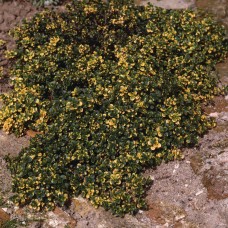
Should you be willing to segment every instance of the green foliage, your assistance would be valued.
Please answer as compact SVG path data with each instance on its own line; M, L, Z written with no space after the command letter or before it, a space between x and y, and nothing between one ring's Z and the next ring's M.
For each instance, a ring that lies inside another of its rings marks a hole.
M2 206L4 204L4 200L1 194L0 197L0 206Z
M13 219L13 220L6 221L0 224L1 226L1 228L17 228L19 226L18 221L17 219Z
M73 196L81 195L89 200L96 206L102 206L118 215L135 212L141 208L146 208L144 194L151 181L140 174L144 169L179 157L181 148L196 143L199 136L216 124L204 114L200 105L221 91L216 85L218 80L210 74L216 63L224 59L227 53L227 42L224 37L224 29L218 25L209 17L198 17L197 13L189 10L180 11L166 10L151 6L143 7L136 6L131 2L120 4L115 1L104 2L92 0L87 3L83 1L75 1L68 8L68 12L60 13L46 11L36 15L30 22L26 22L12 32L17 41L17 49L9 56L15 59L16 63L12 70L14 91L2 96L5 105L0 112L0 124L7 133L13 132L19 136L29 129L44 132L31 140L30 146L22 150L17 158L8 159L13 178L14 201L21 205L28 204L33 208L40 210L45 208L51 209L56 205L62 205Z

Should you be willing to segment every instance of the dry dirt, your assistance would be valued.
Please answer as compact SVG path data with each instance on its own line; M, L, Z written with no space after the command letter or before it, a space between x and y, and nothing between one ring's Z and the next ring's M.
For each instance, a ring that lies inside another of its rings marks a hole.
M151 176L154 182L147 194L147 201L149 205L149 211L140 211L137 215L133 216L127 215L123 218L115 217L101 208L95 209L85 200L79 197L72 200L71 205L67 208L56 208L55 212L51 212L44 214L34 214L28 211L27 208L19 209L13 206L8 199L11 194L11 179L3 157L7 154L16 155L20 152L21 148L28 145L29 141L29 136L17 138L13 135L7 135L0 130L0 228L1 226L1 221L15 218L19 220L18 227L25 226L29 227L54 228L74 227L81 228L120 228L124 227L128 228L153 228L172 227L179 228L183 227L190 228L224 228L228 227L228 96L216 98L214 104L205 108L206 113L216 118L218 125L200 140L199 144L193 148L183 149L184 158L180 161L176 161L161 165L155 169L150 169L146 171L145 176ZM30 4L24 1L14 1L0 4L0 38L7 42L6 48L12 48L14 43L8 34L9 29L20 23L23 18L32 16L38 11ZM196 2L192 0L151 0L151 2L159 6L167 8L177 8L196 7L204 9L211 12L217 16L215 17L228 28L228 0L197 0ZM228 77L228 60L217 66L217 70L221 78L221 82L227 85ZM3 51L0 50L0 65L8 65L3 56ZM4 92L8 91L8 87L0 83L0 92ZM149 1L140 1L142 5Z

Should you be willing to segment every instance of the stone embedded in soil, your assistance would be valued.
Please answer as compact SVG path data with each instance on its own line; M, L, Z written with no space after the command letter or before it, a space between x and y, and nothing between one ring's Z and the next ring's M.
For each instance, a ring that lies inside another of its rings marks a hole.
M167 223L170 224L174 224L174 223L183 219L186 217L186 211L179 207L170 203L159 200L155 200L149 205L149 209L146 213L147 217L160 224L163 225Z
M27 2L16 2L18 1L8 2L7 1L3 3L0 3L0 39L2 39L9 42L6 43L7 50L11 50L15 48L15 43L12 37L9 36L8 33L10 29L21 23L22 19L27 18L31 18L38 11L32 5L31 3ZM1 53L1 57L0 66L7 66L8 62L7 61Z
M202 182L207 189L208 193L208 198L213 199L221 200L222 199L226 199L228 196L228 173L224 170L215 170L217 169L213 167L208 171L207 171L204 173Z
M216 69L218 72L220 80L224 85L227 85L228 83L228 57L225 61L218 64L217 63ZM228 29L227 30L228 32Z
M0 8L1 10L0 15L3 11L4 14L5 11L9 11L8 10L11 6L12 3L9 1L5 1L4 3L0 3Z
M48 218L44 221L43 226L43 227L48 228L63 228L67 227L71 228L75 228L77 223L75 219L74 219L68 214L61 209L62 208L56 207L54 211L50 212L47 213Z
M33 8L32 5L28 5L28 3L23 9L24 12L27 13L31 12Z
M228 147L228 138L223 140L222 140L215 143L211 146L209 147L214 148L227 149ZM228 157L227 158L228 160Z
M211 103L212 104L206 105L208 106L204 105L203 108L203 109L205 113L210 115L211 117L215 117L215 118L219 117L220 113L225 112L227 112L228 114L228 102L225 98L224 96L217 96L219 97L215 97Z
M0 61L0 66L4 66L8 64L8 60L4 60Z
M4 21L1 25L0 23L0 32L8 32L9 30L10 29L8 24Z
M0 31L0 40L8 41L6 40L9 40L5 38L9 36L5 33Z
M8 42L6 46L7 50L9 50L9 51L14 49L16 46L15 42L11 40L11 41Z
M3 223L10 220L10 216L3 210L0 208L0 228L2 224L3 226Z
M76 214L79 214L76 216L80 216L78 218L87 216L91 211L93 214L94 209L86 200L80 197L77 198L74 198L72 201L72 203L73 209Z
M177 222L173 225L173 228L197 228L200 227L192 223L187 221L182 220Z
M1 156L5 156L5 155L9 154L13 156L18 155L22 148L28 146L29 144L29 138L27 137L22 137L18 138L14 135L12 134L8 135L4 132L1 129L0 131L0 154Z
M4 13L4 20L8 23L10 23L15 20L16 17L14 17L16 16L6 11Z
M3 15L0 15L0 22L1 24L4 20L4 19Z
M228 1L226 0L196 0L196 6L197 8L205 10L206 12L210 12L214 15L215 15L217 19L221 21L226 27L228 30Z
M73 199L71 204L69 210L68 209L70 215L77 220L77 228L92 228L96 227L109 228L118 228L122 227L127 228L133 228L131 227L139 228L137 227L144 228L153 227L151 221L146 217L145 213L141 214L137 217L138 216L127 215L126 214L124 218L113 216L110 211L105 211L105 209L101 207L97 208L97 209L89 202L85 199L81 197L78 197Z
M136 2L141 5L148 5L146 4L150 3L156 6L169 9L180 9L193 8L195 5L195 0L137 0Z
M199 152L192 155L190 160L192 168L196 174L202 176L202 182L204 186L207 190L207 194L208 198L217 200L226 199L228 196L228 148L227 131L223 130L222 132L218 132L214 130L210 134L205 136L199 149Z
M21 9L23 8L23 4L22 6L19 2L15 1L11 3L10 7L9 7L4 11L7 12L8 12L13 15L17 17L18 16L20 16Z
M24 217L25 215L26 214L24 209L23 208L19 208L15 207L15 215L20 218L20 217Z
M41 213L35 212L30 210L27 206L20 208L16 206L15 206L11 208L12 212L11 213L11 219L16 219L21 222L24 223L24 226L20 227L20 228L24 227L33 228L49 228L46 226L44 227L43 224L47 216L43 213Z

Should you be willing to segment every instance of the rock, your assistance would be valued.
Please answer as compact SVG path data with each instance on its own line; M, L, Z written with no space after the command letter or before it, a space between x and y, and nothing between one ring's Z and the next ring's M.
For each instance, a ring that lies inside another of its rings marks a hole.
M0 87L0 94L3 93L7 93L9 91L9 87L7 85L3 84L1 84ZM1 137L1 132L0 134L0 139Z
M25 214L24 209L23 208L15 207L14 210L15 210L15 214L18 216L24 216Z
M162 215L163 213L159 205L159 207L154 206L156 207L151 207L148 212L146 212L147 217L150 219L155 221L160 224L165 224L166 222L166 221L163 217ZM156 203L155 204L156 206Z
M68 214L61 209L62 208L56 207L54 211L46 213L48 217L43 224L43 227L48 228L46 227L53 228L64 228L68 227L71 228L75 228L77 223L75 219L74 219Z
M14 135L12 134L8 135L4 132L1 129L0 132L0 152L1 156L5 156L5 155L9 154L13 156L18 155L18 154L22 148L27 146L29 145L29 141L28 137L22 137L18 138Z
M31 11L27 13L26 17L27 19L31 19L36 13L36 11Z
M0 6L1 12L9 11L7 10L10 9L11 7L11 2L9 1L5 1L4 3L0 4ZM1 14L2 13L0 13L0 14Z
M228 30L228 23L226 22L228 19L228 1L226 0L197 0L196 3L196 7L200 9L202 9L206 11L214 14L217 18L217 19L221 21L226 27Z
M179 167L179 163L175 165L173 172L173 174L175 174Z
M203 176L203 180L202 181L204 185L207 189L208 193L208 198L213 199L221 200L222 199L226 199L228 196L228 173L223 170L216 170L216 168L212 167L210 170L205 172Z
M6 66L8 64L8 60L4 59L0 62L0 66Z
M167 224L165 223L172 224L176 221L178 221L186 217L186 212L181 208L180 208L177 206L167 202L156 200L158 201L154 201L149 205L149 209L146 213L147 217L153 220L162 225Z
M215 113L210 113L209 116L214 118L218 118L219 115L218 112L213 112Z
M206 114L210 115L212 117L218 118L221 112L228 112L228 103L224 96L218 96L213 99L213 104L208 105L203 107L204 110Z
M95 212L95 208L91 205L84 199L81 197L77 197L72 200L72 203L73 209L76 215L79 218L88 216L90 213L94 213Z
M0 208L0 228L1 226L4 222L5 222L10 220L10 216L3 210Z
M0 31L0 39L6 41L6 34Z
M32 11L32 7L33 6L29 5L26 4L23 8L20 13L20 17L26 18L28 13Z
M201 190L195 193L197 194L194 195L199 196L200 195L205 191Z
M4 21L1 25L0 23L0 32L8 32L9 30L10 29L8 24Z
M182 221L177 221L174 225L173 227L176 228L198 228L199 226L193 223L186 221L180 220Z
M180 214L176 216L175 217L175 221L179 221L185 218L186 216L186 214Z
M18 16L20 16L21 6L20 8L20 3L16 1L13 1L10 7L7 8L5 12L7 12L17 17Z
M148 5L146 4L150 3L154 5L162 8L171 9L180 9L193 8L195 5L195 0L139 0L136 2L140 5Z
M216 65L216 70L217 70L220 77L220 82L221 80L222 84L227 85L228 83L228 57L226 60ZM227 34L228 32L228 26L227 28ZM227 18L228 20L228 17ZM227 102L227 99L226 100Z
M3 23L4 19L3 15L0 15L0 24Z
M191 162L191 166L194 172L198 175L202 176L202 183L207 190L208 198L220 200L228 197L228 149L227 131L223 130L222 132L218 132L214 130L209 135L205 135L203 140L201 140L201 144L198 152L193 155L190 160ZM218 117L220 118L221 113Z
M220 118L222 121L228 122L228 112L222 112Z
M13 213L12 211L11 216L13 218L15 218L20 221L21 221L22 225L26 227L33 228L47 228L42 226L45 219L45 215L43 213L35 212L31 210L27 207L26 206L22 208L16 207L14 205L13 209Z
M145 213L140 213L138 217L133 216L131 215L127 215L126 214L124 218L113 216L110 211L106 211L105 209L101 207L97 208L93 207L91 203L81 197L77 197L72 200L72 204L71 204L69 213L77 220L77 228L90 228L99 227L108 228L112 228L127 227L125 228L135 227L146 228L151 227L152 222L146 217Z
M222 140L215 143L211 146L211 148L215 148L222 149L223 150L228 148L228 138L223 140ZM221 150L219 154L223 154L221 152ZM224 157L223 159L225 159Z
M60 6L62 5L58 6L56 6L56 10L57 8L59 12L66 12L66 6L64 5Z
M9 51L14 49L16 46L16 44L14 40L9 40L9 41L6 46L7 50L9 50ZM15 21L15 23L16 23L16 22Z
M16 16L6 11L4 13L4 19L7 23L11 23L14 19L15 20L16 17L14 17Z

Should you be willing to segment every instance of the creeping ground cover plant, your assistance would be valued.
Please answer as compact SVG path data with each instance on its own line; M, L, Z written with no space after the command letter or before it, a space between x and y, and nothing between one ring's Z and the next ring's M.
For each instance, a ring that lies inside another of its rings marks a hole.
M26 21L11 32L17 42L17 48L6 55L14 60L10 81L13 86L12 93L1 95L4 105L0 112L0 125L4 131L21 136L28 128L43 133L32 139L29 146L23 149L16 158L7 158L13 179L14 202L20 205L28 204L36 210L52 209L57 205L64 205L71 197L80 195L86 198L95 206L101 206L117 215L122 215L146 208L145 193L151 182L148 178L143 177L142 173L145 169L179 157L181 148L197 143L198 138L214 125L214 121L203 113L202 106L216 95L222 93L222 89L217 87L218 79L210 73L218 62L223 60L227 55L228 45L223 27L217 24L212 18L190 10L167 10L151 6L136 6L130 1L91 1L74 1L68 7L66 12L59 13L50 11L39 13L30 21Z

